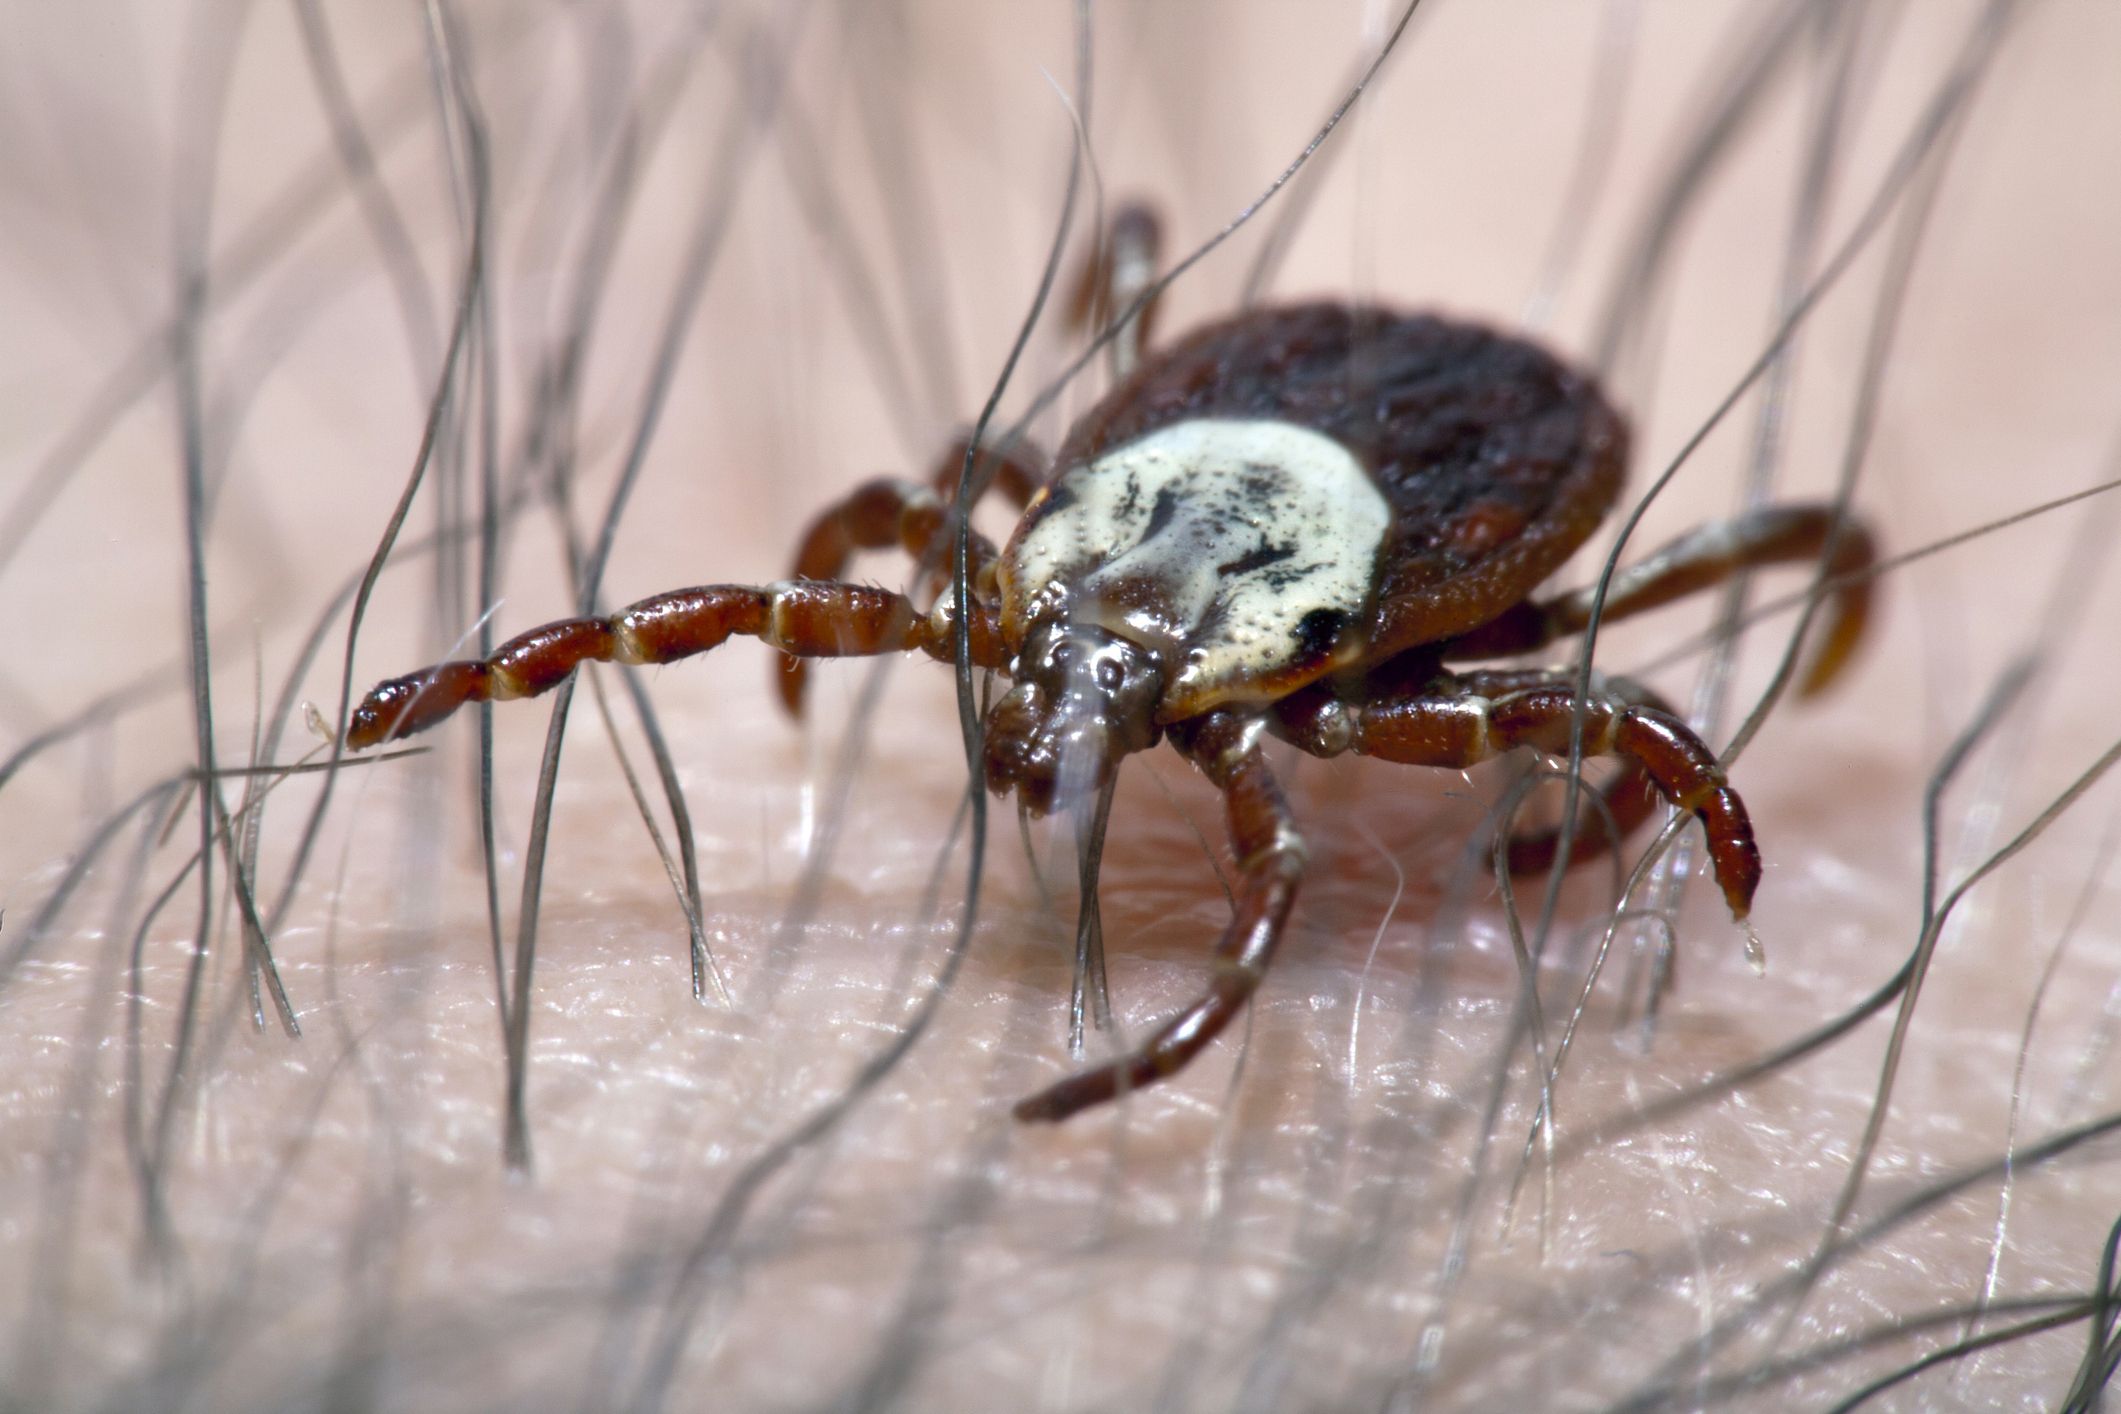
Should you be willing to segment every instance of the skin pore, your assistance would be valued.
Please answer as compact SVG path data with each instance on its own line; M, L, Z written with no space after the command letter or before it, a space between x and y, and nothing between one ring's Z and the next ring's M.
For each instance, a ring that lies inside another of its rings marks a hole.
M527 1013L516 1013L518 920L547 710L494 711L499 976L479 853L473 716L422 740L424 754L343 771L290 892L321 777L278 784L257 827L260 918L303 1033L254 1026L230 857L214 853L202 966L196 801L152 797L105 840L102 824L201 755L188 674L196 594L210 657L215 758L286 762L317 745L297 715L269 752L255 741L313 623L366 566L417 454L461 322L436 465L377 584L351 690L568 612L630 448L643 447L599 600L608 609L663 588L784 575L803 525L829 499L881 471L918 477L980 406L1037 286L1060 207L1073 121L1056 88L1078 97L1069 6L149 7L89 23L27 16L0 88L26 137L7 162L8 252L0 747L94 716L28 761L0 792L0 1402L10 1408L1826 1408L1925 1352L2083 1302L2115 1216L2115 1140L2038 1147L2121 1110L2110 1052L2121 913L2108 878L2116 794L2100 783L1954 908L1934 952L1853 1208L1835 1221L1879 1094L1893 1009L1739 1088L1624 1126L1622 1119L1846 1015L1925 937L1924 792L2018 662L2034 674L1994 713L1937 804L1935 902L2021 832L2113 744L2112 511L2098 498L1906 567L1883 582L1874 634L1845 683L1811 704L1784 701L1732 766L1768 862L1749 941L1699 879L1684 892L1670 989L1642 1027L1656 932L1623 929L1578 1027L1554 1096L1558 1127L1520 1172L1540 1088L1608 919L1611 873L1570 876L1528 1007L1507 914L1485 860L1466 857L1508 773L1451 774L1285 756L1275 763L1312 851L1291 931L1248 1017L1178 1079L1056 1127L1017 1125L1009 1105L1078 1067L1067 1052L1076 868L1064 817L1032 834L1036 871L1011 806L990 819L978 928L959 958L965 851L938 862L963 790L950 674L926 662L819 669L810 722L782 719L756 645L644 674L697 834L712 963L703 1001L666 874L597 715L609 702L666 840L674 837L616 674L574 696L538 904ZM2111 83L2116 21L2102 6L2021 7L1930 190L1926 168L1803 329L1768 434L1781 498L1832 496L1851 441L1863 444L1855 505L1895 556L2114 477L2120 325ZM1157 327L1164 338L1234 306L1273 221L1306 206L1270 292L1433 304L1598 357L1606 304L1644 245L1646 211L1793 6L1423 6L1380 83L1299 184L1175 287ZM1635 420L1629 502L1650 488L1860 224L1984 7L1832 7L1855 27L1799 24L1791 58L1708 165L1708 187L1635 295L1613 400ZM1341 98L1399 12L1393 6L1098 5L1085 186L1069 268L1094 228L1093 196L1149 195L1188 253L1262 192ZM1167 750L1129 760L1111 815L1100 909L1119 1036L1136 1037L1196 995L1228 909L1214 794ZM2084 1354L2083 1321L1954 1362L1888 1397L1928 1407L2056 1407ZM1764 414L1741 404L1647 512L1628 558L1741 505ZM1693 703L1715 594L1601 637L1599 668ZM1763 619L1708 736L1723 745L1768 685L1792 615ZM1034 339L1002 404L1017 411L1081 349L1051 327ZM490 592L476 578L482 458L512 512ZM523 1165L512 1169L503 1017L526 1014ZM299 684L327 720L338 711L345 614ZM213 252L204 314L170 339L177 270ZM1874 419L1863 395L1875 320L1904 269ZM1032 433L1049 447L1103 385L1098 362ZM186 560L186 429L195 429L203 569ZM462 304L469 232L486 235L484 303ZM1527 948L1542 915L1542 882L1514 886ZM1830 159L1816 222L1803 220L1806 162ZM1595 578L1613 525L1556 582ZM889 556L854 576L896 586L908 572ZM668 368L651 436L640 431L657 370ZM224 778L230 811L265 781ZM1766 575L1754 604L1804 588Z

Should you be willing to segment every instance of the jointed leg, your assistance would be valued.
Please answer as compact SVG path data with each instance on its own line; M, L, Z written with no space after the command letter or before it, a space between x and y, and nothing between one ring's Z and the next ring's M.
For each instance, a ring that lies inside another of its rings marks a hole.
M1276 706L1276 723L1280 733L1311 754L1330 756L1349 751L1406 764L1462 768L1523 745L1559 755L1567 752L1577 707L1572 680L1562 674L1478 673L1439 676L1427 689L1368 703L1342 702L1324 690L1305 691ZM1584 756L1614 755L1639 766L1668 801L1702 820L1716 877L1734 918L1745 919L1760 878L1760 857L1743 803L1727 782L1713 752L1681 720L1657 708L1601 695L1582 705Z
M1256 723L1221 711L1173 729L1174 742L1224 794L1231 842L1241 881L1235 914L1214 951L1215 972L1207 992L1161 1027L1135 1051L1105 1066L1079 1073L1019 1103L1013 1112L1020 1120L1053 1122L1150 1084L1179 1070L1233 1020L1252 996L1280 938L1304 869L1305 855L1285 801L1265 761Z
M1582 811L1571 841L1567 866L1573 867L1606 852L1633 833L1654 812L1658 797L1648 772L1639 760L1622 756L1618 771L1598 791L1599 803ZM1556 825L1518 831L1513 830L1505 844L1507 866L1513 875L1528 876L1545 873L1552 865L1559 849L1563 827ZM1478 673L1483 695L1491 699L1517 691L1555 686L1555 673L1545 668L1514 671L1493 671ZM1626 678L1603 678L1602 694L1628 707L1643 706L1677 719L1669 705L1651 690Z
M1732 520L1702 526L1616 574L1606 600L1602 620L1610 623L1661 606L1722 582L1742 569L1814 561L1831 543L1830 576L1858 573L1875 563L1875 545L1861 522L1841 518L1830 504L1768 506ZM1587 587L1543 602L1523 604L1492 622L1444 646L1443 657L1453 660L1512 655L1531 651L1585 630L1595 590ZM1827 608L1827 620L1798 688L1800 695L1810 696L1827 686L1846 663L1866 628L1871 600L1871 581L1861 578L1836 590Z
M959 438L938 465L930 489L901 478L879 478L865 483L819 515L799 543L792 577L807 580L837 580L856 550L900 547L918 563L929 566L930 587L939 582L934 571L943 558L937 540L946 522L968 445L967 438ZM988 448L981 453L982 462L994 463L990 492L999 492L1015 509L1022 510L1044 477L1044 461L1034 450L1023 449L1002 458ZM802 660L790 658L776 677L776 687L786 709L799 717L808 679ZM997 557L994 545L976 531L971 538L971 565L976 593L980 576Z
M925 559L943 525L961 472L968 439L960 437L939 462L929 487L902 478L884 477L867 482L816 517L800 542L792 577L807 579L836 579L843 573L854 550L900 547L917 560ZM981 453L981 463L994 463L989 492L999 492L1014 509L1021 511L1044 478L1043 457L1024 449L1003 458L988 448ZM983 546L991 558L992 546L982 537L975 537L975 553Z
M951 628L944 613L922 616L905 596L878 588L833 582L788 581L761 587L722 585L679 590L646 599L607 618L576 618L546 625L510 640L484 661L449 662L377 685L352 712L346 735L347 747L357 750L427 729L466 703L532 696L552 689L586 660L658 665L705 652L733 636L756 637L788 654L804 657L863 656L918 649L946 661L953 653ZM981 666L999 666L1003 653L994 610L976 602L971 620L973 658Z
M1151 205L1132 201L1116 208L1102 244L1081 272L1070 300L1069 323L1074 328L1101 331L1106 323L1124 313L1151 288L1157 276L1161 244L1161 223ZM1137 365L1149 341L1159 300L1152 298L1107 344L1108 365L1115 381L1125 379Z

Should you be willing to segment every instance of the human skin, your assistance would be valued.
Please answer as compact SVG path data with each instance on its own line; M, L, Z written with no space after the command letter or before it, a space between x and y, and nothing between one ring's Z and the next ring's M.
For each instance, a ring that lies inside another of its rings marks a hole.
M142 1076L127 1071L125 950L199 840L187 811L165 842L144 824L101 855L90 886L38 925L100 820L195 752L174 376L101 418L94 391L169 316L170 248L196 193L179 138L210 106L209 62L235 56L218 153L216 248L307 166L338 196L274 271L204 325L211 502L206 591L218 746L236 764L303 634L371 551L413 464L463 266L431 95L415 82L413 138L381 136L428 291L416 336L318 114L317 85L292 18L260 11L239 40L143 15L126 45L27 25L6 85L19 112L47 114L17 157L6 486L22 486L76 418L107 432L1 575L11 741L146 675L132 711L39 757L8 784L0 814L0 1391L21 1407L1828 1407L1867 1379L1960 1336L1946 1318L1879 1350L1738 1390L1718 1382L1979 1300L2007 1191L1997 1297L2082 1296L2112 1219L2112 1141L2026 1164L1873 1233L1871 1225L1958 1174L2117 1109L2103 1019L2118 965L2116 908L2104 877L2113 792L2087 796L1973 893L1938 949L1854 1214L1829 1230L1877 1102L1889 1021L1656 1121L1621 1122L1647 1104L1772 1052L1872 993L1923 933L1922 796L2006 667L2048 635L2037 675L1943 798L1940 875L1948 884L2015 835L2111 744L2113 590L2098 574L2110 524L2096 500L1897 571L1849 678L1818 703L1783 703L1733 767L1768 865L1753 923L1766 968L1698 883L1678 911L1676 976L1650 1038L1630 945L1596 987L1556 1094L1557 1150L1508 1207L1537 1099L1537 1061L1492 877L1457 873L1501 774L1276 759L1313 854L1293 925L1249 1017L1182 1075L1059 1127L1020 1127L1011 1103L1071 1070L1072 862L1065 827L1039 827L1047 899L1026 865L1010 802L997 804L975 930L935 994L966 898L964 850L943 854L964 783L950 680L926 662L895 666L871 712L860 667L820 673L811 721L782 721L754 644L645 674L698 834L707 930L730 1000L695 1001L673 896L585 691L575 695L543 883L530 1004L524 1163L506 1153L507 1082L472 808L469 714L421 741L427 752L341 774L330 815L271 943L303 1030L252 1028L239 928L218 894L183 1082L145 1184L127 1156L128 1105L153 1132L197 933L196 878L152 918L141 955ZM593 527L637 416L701 193L739 194L603 583L611 605L682 583L771 581L815 508L866 476L923 471L996 374L1029 302L1067 175L1068 14L908 6L903 28L820 10L743 181L718 164L731 125L731 52L771 53L793 10L763 5L707 32L695 82L649 166L596 326L578 424L580 526ZM1973 111L1919 254L1855 502L1890 554L1910 550L2112 476L2120 126L2099 80L2117 22L2099 6L2024 15ZM1561 213L1605 22L1593 7L1425 13L1344 144L1276 289L1524 321ZM1148 192L1189 251L1294 157L1380 34L1378 16L1227 6L1102 8L1091 132L1108 194ZM602 199L572 143L618 95L652 92L669 20L644 19L633 61L649 76L612 85L613 30L466 12L492 157L503 475L521 458L537 355L570 328L564 302L581 211ZM1638 494L1760 354L1817 63L1719 167L1721 185L1680 245L1646 354L1612 371L1614 399L1636 418ZM1128 766L1101 893L1119 1035L1136 1037L1199 990L1228 870L1214 797L1164 752ZM1752 10L1648 11L1634 30L1625 123L1543 338L1584 359L1654 188ZM1883 25L1858 70L1815 270L1854 226L1970 16L1921 11ZM1807 326L1784 434L1784 493L1831 493L1891 228ZM431 561L414 554L383 577L360 638L353 691L447 653L479 612L478 593L439 603ZM1895 1396L1930 1407L2053 1406L2076 1365L2082 1325L1960 1363ZM816 142L850 247L881 274L905 388L866 360L785 153ZM493 714L505 942L510 955L546 711L529 703ZM1748 402L1657 502L1631 544L1644 550L1736 505L1757 413ZM493 616L501 636L569 611L574 596L543 505L516 522ZM1604 928L1610 888L1602 867L1572 878L1538 988L1549 1053ZM1601 640L1597 660L1687 702L1699 658L1666 662L1712 611L1673 609ZM421 60L422 29L403 18L330 17L358 96ZM316 778L276 789L260 837L259 893L270 910L288 879ZM1206 262L1169 294L1166 333L1229 308L1256 244ZM1786 643L1789 615L1749 635L1733 702L1750 704ZM1055 333L1034 346L1004 406L1018 407L1080 346ZM1749 1303L1824 1246L1838 1258L1801 1303ZM335 713L344 618L300 694ZM856 1090L865 1067L923 1026L902 1059ZM1596 573L1603 536L1559 580Z

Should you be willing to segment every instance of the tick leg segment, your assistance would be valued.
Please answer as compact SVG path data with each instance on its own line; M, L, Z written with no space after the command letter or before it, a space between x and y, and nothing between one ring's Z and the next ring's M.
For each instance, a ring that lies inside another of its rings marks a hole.
M1103 325L1125 312L1150 289L1157 276L1162 240L1161 223L1152 205L1131 201L1116 208L1102 243L1081 271L1069 300L1068 321L1070 328L1101 332ZM1160 299L1152 298L1126 326L1117 331L1107 347L1108 365L1115 381L1124 380L1140 362L1148 343Z
M970 440L961 436L937 466L932 489L902 478L883 477L865 483L819 515L800 541L792 576L807 580L838 580L855 551L900 547L927 571L925 589L931 592L947 577L940 540ZM1006 457L982 448L980 464L994 466L989 492L997 491L1020 512L1044 477L1044 457L1034 449L1022 448ZM801 659L790 657L776 676L776 689L787 711L800 717L808 676ZM987 538L974 531L971 540L971 572L976 593L984 593L979 581L996 559L997 550Z
M952 656L952 636L946 614L920 615L905 596L873 587L833 582L789 581L761 587L718 585L679 590L648 598L606 618L575 618L546 625L509 640L485 661L454 661L377 685L353 711L346 734L347 747L359 750L426 729L467 703L538 695L561 683L584 661L663 664L708 651L734 636L757 637L788 654L810 657L862 656L917 649L943 660ZM971 625L974 662L997 667L1004 656L996 613L978 604Z
M799 579L830 580L840 577L855 551L902 547L918 559L931 546L947 515L945 504L934 492L907 479L884 477L861 484L843 500L827 508L811 525L800 542L792 572ZM994 548L982 537L975 537L975 559L983 549L990 558Z
M1442 674L1425 689L1365 703L1343 702L1322 690L1305 691L1277 705L1274 716L1279 733L1310 754L1330 757L1347 751L1407 764L1461 769L1521 746L1566 756L1578 706L1572 677L1557 673L1475 672L1461 675ZM1664 711L1607 691L1582 704L1584 756L1616 756L1639 767L1669 803L1701 819L1717 881L1735 919L1745 919L1761 874L1760 856L1743 802L1728 784L1715 755L1683 721Z
M1572 838L1567 867L1572 867L1598 856L1633 833L1655 810L1658 796L1647 770L1638 759L1622 756L1617 773L1598 790L1602 808L1593 805L1582 812ZM1513 876L1530 876L1547 872L1557 856L1562 830L1558 825L1512 833L1506 843L1506 863ZM1552 687L1558 679L1551 669L1482 672L1479 676L1485 696L1492 698L1527 689ZM1669 704L1649 689L1626 678L1610 677L1600 679L1604 695L1626 706L1646 706L1678 721Z
M974 474L983 476L991 465L991 477L981 496L998 493L1020 514L1047 479L1051 468L1045 451L1027 440L1020 440L1006 453L991 445L980 446ZM947 505L954 502L965 456L973 445L969 431L956 437L931 476L931 490Z
M1859 573L1876 563L1875 543L1863 523L1840 516L1830 504L1799 504L1761 508L1734 519L1700 527L1615 574L1601 619L1609 623L1665 605L1726 580L1744 569L1814 561L1831 545L1827 569L1832 578ZM1452 659L1507 656L1536 650L1562 638L1581 633L1588 625L1595 588L1587 587L1546 601L1522 604L1489 624L1443 646L1443 656ZM1866 630L1872 597L1872 582L1863 577L1834 590L1826 608L1827 621L1799 683L1799 695L1808 697L1824 689L1843 668Z
M855 550L900 547L917 560L926 560L947 518L970 439L960 436L939 463L929 488L903 478L885 477L867 482L816 517L800 543L794 568L796 579L838 579ZM1003 457L989 448L980 451L980 466L994 466L989 492L998 492L1020 512L1044 479L1044 457L1028 447ZM991 542L974 534L975 563L994 554Z
M1019 1120L1053 1122L1151 1084L1179 1070L1222 1031L1251 998L1281 936L1304 870L1305 852L1286 803L1261 751L1261 722L1220 711L1173 728L1173 741L1224 794L1229 833L1241 881L1234 916L1214 951L1215 973L1205 994L1159 1028L1137 1050L1108 1064L1073 1076L1015 1105L1014 1114Z

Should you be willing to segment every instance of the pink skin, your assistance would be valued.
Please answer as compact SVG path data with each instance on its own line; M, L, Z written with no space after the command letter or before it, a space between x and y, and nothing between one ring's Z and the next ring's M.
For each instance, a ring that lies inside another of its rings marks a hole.
M352 774L276 946L305 1038L251 1034L235 932L216 937L200 1078L174 1128L168 1219L183 1245L182 1281L137 1266L141 1213L121 1143L123 1076L115 1045L78 1089L81 1036L119 1026L109 894L70 917L0 996L0 1361L65 1404L175 1376L179 1333L232 1292L240 1335L205 1361L197 1407L240 1407L315 1380L364 1338L398 1352L397 1387L434 1406L576 1407L609 1368L597 1362L613 1293L641 1258L684 1252L743 1163L839 1093L907 1015L945 952L948 930L917 924L961 766L947 673L910 663L892 681L843 806L837 730L860 695L859 669L822 671L807 734L781 721L758 650L739 645L650 677L700 830L716 958L734 1007L695 1004L681 929L590 700L578 694L545 886L528 1089L535 1173L511 1182L499 1156L503 1068L466 792L470 730L452 725L433 754ZM1296 926L1248 1019L1180 1078L1078 1123L1026 1131L1008 1104L1071 1070L1064 1036L1073 912L1065 830L1039 839L1049 905L1016 847L1007 805L995 812L984 925L930 1033L814 1159L758 1193L740 1272L698 1312L672 1406L819 1402L874 1376L895 1331L911 1351L909 1403L961 1407L1008 1389L1052 1407L1147 1406L1171 1379L1211 1408L1270 1377L1286 1403L1372 1398L1413 1365L1432 1310L1519 982L1501 915L1484 884L1465 912L1446 881L1477 814L1453 777L1352 762L1283 767L1313 852ZM814 506L862 477L922 460L1004 347L1044 241L1064 127L1035 65L1068 68L1061 29L988 35L987 8L922 10L904 41L941 189L962 383L902 441L863 369L784 192L747 209L716 280L608 581L611 601L704 579L772 580ZM1769 971L1758 978L1711 890L1682 909L1678 986L1647 1052L1609 1024L1621 1005L1617 960L1578 1036L1559 1097L1564 1144L1597 1121L1746 1061L1864 995L1915 941L1922 783L2001 665L2027 646L2056 567L2095 512L2079 508L1926 564L1893 581L1879 636L1844 691L1777 718L1735 767L1768 861L1755 915ZM2099 475L2121 366L2111 185L2121 121L2096 76L2121 38L2101 7L2053 7L2031 21L1971 133L1923 262L1864 493L1892 553L2079 487ZM1433 1402L1533 1407L1587 1389L1617 1398L1818 1241L1877 1086L1884 1026L1752 1088L1561 1164L1532 1171L1507 1242L1498 1211L1532 1112L1522 1043L1456 1287ZM243 425L213 522L212 616L224 759L240 759L256 621L271 691L306 621L358 569L417 445L421 408L389 289L342 206L331 230L359 266L358 298L245 306L216 327L221 394L271 370ZM1595 6L1531 39L1477 7L1438 8L1280 287L1363 289L1513 322L1537 278L1575 123L1554 127L1597 40ZM163 86L188 50L167 32L125 50L36 30L21 49L81 75L44 95L108 164L72 150L45 177L59 239L26 239L9 303L8 386L31 390L10 465L44 447L138 338L168 285ZM1927 987L1859 1224L1907 1186L1999 1152L2017 1051L2050 950L2101 863L2111 786L1965 903ZM1180 243L1218 226L1279 165L1349 65L1350 26L1326 35L1275 5L1204 35L1170 10L1113 11L1149 58L1109 59L1100 128L1106 182L1170 193ZM0 583L9 623L51 625L17 653L9 722L54 716L181 653L175 471L164 391L102 447ZM1103 918L1117 1009L1130 1037L1196 994L1226 903L1193 831L1219 835L1212 794L1168 751L1130 761L1114 812ZM1758 151L1703 218L1652 378L1631 373L1615 390L1647 416L1638 491L1757 349L1794 159ZM0 808L0 948L26 930L95 814L190 757L180 693L23 773ZM2110 739L2120 663L2094 629L2060 641L2027 711L1947 798L1957 876L2043 806ZM1781 1346L1972 1298L1998 1196L1979 1189L1869 1250L1816 1294ZM2097 893L2033 1021L2021 1134L2121 1107L2110 1066L2064 1108L2113 978L2118 909ZM1646 10L1643 56L1586 258L1599 277L1729 18ZM232 230L258 194L326 145L285 17L259 21L220 163ZM654 333L694 193L651 185L639 245L627 247L583 435L601 476ZM2114 1191L2111 1151L2066 1173L2021 1174L1999 1289L2088 1282ZM1805 350L1791 489L1827 488L1862 339L1862 309L1836 306ZM370 613L356 673L363 685L451 646L428 632L425 561L392 571ZM498 709L502 893L512 912L544 711ZM2054 1402L2080 1334L1993 1352L1943 1403ZM145 988L150 1089L168 1059L194 900L165 909L149 938ZM545 521L526 523L506 579L500 634L569 606ZM497 131L523 137L571 82L489 39ZM1736 443L1680 479L1640 535L1643 548L1735 504ZM1549 1051L1577 977L1566 944L1594 927L1605 896L1597 870L1573 881L1542 981ZM333 13L364 93L416 41L401 21ZM46 1180L78 1138L63 1320L53 1325ZM817 821L844 810L811 927L779 931ZM1600 665L1638 671L1697 623L1686 610L1615 632ZM1237 297L1231 265L1182 284L1162 318L1178 329ZM1244 112L1261 149L1182 161L1207 115ZM281 879L313 781L276 797L261 857ZM420 208L431 279L455 268L447 208ZM1771 1403L1815 1407L1852 1382L1845 1367L1778 1389ZM550 281L511 267L504 309L549 309ZM1559 338L1580 351L1599 285L1576 284ZM531 200L516 166L503 246L520 258ZM188 816L141 887L151 897L196 834ZM1744 660L1749 703L1779 642L1775 620ZM431 133L407 189L445 191ZM1906 118L1901 70L1863 105ZM2109 581L2078 610L2083 626L2114 621ZM1952 32L1905 15L1930 63ZM820 81L845 76L828 44L810 55ZM1686 666L1651 676L1683 704ZM329 712L332 669L304 690Z

